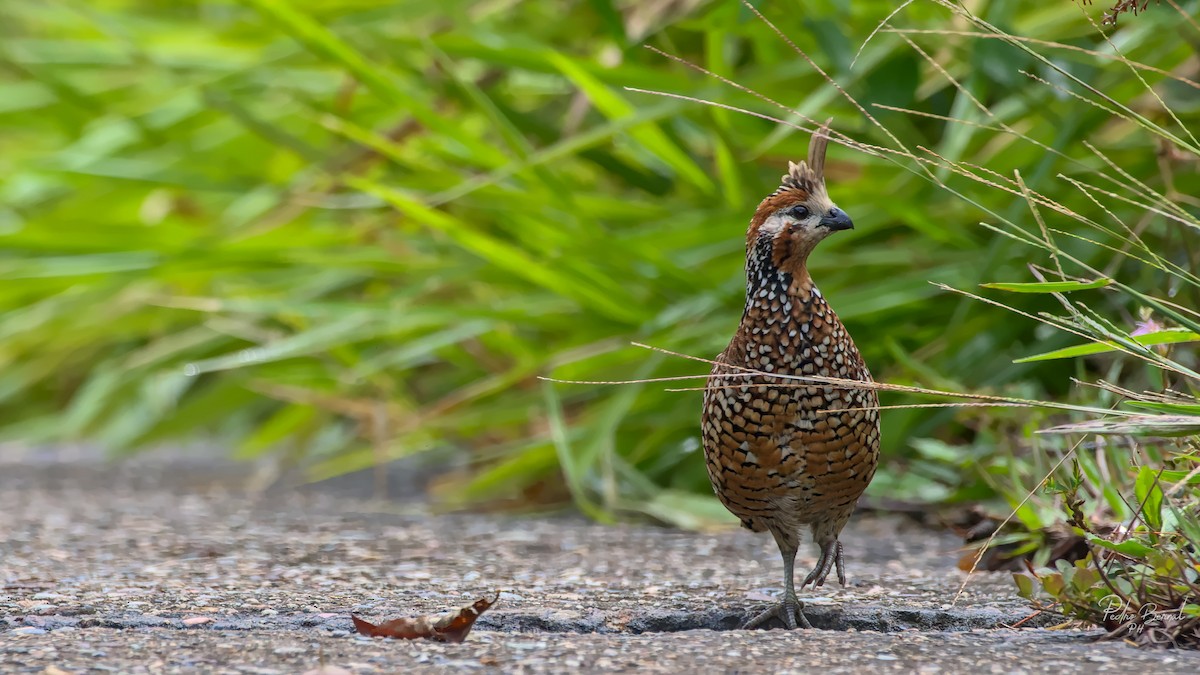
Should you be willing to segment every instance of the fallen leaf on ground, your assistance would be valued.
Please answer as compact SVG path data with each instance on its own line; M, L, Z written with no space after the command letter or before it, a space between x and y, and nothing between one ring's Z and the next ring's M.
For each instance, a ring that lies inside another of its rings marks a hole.
M463 642L478 617L498 601L499 591L492 599L482 598L467 606L444 614L390 620L376 625L351 614L357 633L373 637L383 637L399 639L430 639L443 642L456 643Z

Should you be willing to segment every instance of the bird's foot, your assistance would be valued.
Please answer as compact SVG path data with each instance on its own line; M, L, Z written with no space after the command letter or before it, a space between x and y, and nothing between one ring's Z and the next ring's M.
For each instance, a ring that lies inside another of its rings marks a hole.
M816 566L800 585L801 589L811 583L815 586L823 586L824 582L831 569L836 568L837 579L842 586L846 585L842 547L840 540L821 547L821 556Z
M762 627L773 619L779 619L789 631L801 627L808 629L813 628L803 612L803 605L794 594L785 596L782 601L771 606L745 623L743 629L753 629Z

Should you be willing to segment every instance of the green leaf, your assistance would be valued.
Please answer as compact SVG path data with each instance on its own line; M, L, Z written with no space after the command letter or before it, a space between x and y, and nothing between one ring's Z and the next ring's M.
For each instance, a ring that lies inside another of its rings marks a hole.
M262 423L254 433L243 440L234 454L237 459L253 459L289 437L295 435L298 429L312 424L318 413L315 407L307 405L287 405Z
M518 493L523 488L554 474L559 468L555 447L549 443L537 443L506 454L504 460L478 472L463 486L455 491L450 501L457 504L467 503L474 500ZM580 508L588 515L601 516L590 501L583 501Z
M117 398L117 390L125 384L124 372L102 365L92 371L92 375L74 396L62 419L63 430L71 437L80 436L101 414Z
M1159 478L1159 471L1145 466L1139 470L1135 483L1135 494L1138 504L1141 508L1140 514L1145 522L1152 532L1161 531L1163 523L1162 508L1164 498Z
M192 362L185 369L188 375L194 376L217 371L248 367L318 353L348 342L373 338L388 332L390 327L377 323L373 325L369 316L352 315L342 319L259 345L221 356Z
M1181 470L1163 470L1159 478L1160 482L1170 485L1186 480L1188 485L1200 485L1200 472L1187 471Z
M1065 587L1065 585L1062 574L1057 572L1053 573L1047 573L1040 577L1043 588L1048 594L1057 599L1059 599Z
M552 383L544 382L542 388L548 412L548 418L553 445L568 488L578 507L592 518L602 521L611 521L611 515L596 503L586 485L590 469L595 467L585 465L575 447L573 440L568 433L561 402Z
M1139 558L1144 557L1154 552L1154 548L1136 539L1127 539L1121 542L1113 542L1092 533L1085 533L1086 540L1091 543L1107 549L1112 550L1127 556Z
M1138 408L1175 415L1191 415L1200 416L1200 405L1196 404L1170 403L1160 402L1126 400L1124 403L1131 407Z
M623 301L570 274L570 270L535 259L527 250L475 229L471 225L437 209L425 205L419 200L398 190L354 176L345 176L344 181L351 186L383 199L408 216L451 237L464 248L508 271L546 288L567 294L614 318L631 323L639 323L643 311L632 301Z
M0 279L12 280L63 277L78 277L90 275L108 275L135 272L143 272L152 269L161 263L159 254L149 252L130 251L87 255L55 257L35 257L13 260L0 260Z
M1040 434L1089 434L1182 437L1200 434L1200 416L1170 415L1136 415L1117 420L1093 420L1062 425L1036 431Z
M1075 563L1076 570L1071 583L1074 590L1081 593L1086 593L1101 580L1099 572L1092 568L1087 566L1086 561L1080 560Z
M1015 572L1011 574L1018 589L1018 596L1027 600L1032 600L1034 592L1034 579L1027 574Z
M648 500L634 503L631 507L656 519L680 528L699 530L736 524L737 520L716 498L710 495L700 495L670 489L661 491Z
M1116 351L1120 348L1115 342L1105 341L1088 344L1073 346L1014 360L1014 364L1077 357ZM1128 338L1144 346L1150 346L1200 341L1200 333L1190 331L1182 329L1168 329L1160 331L1134 336Z
M630 129L628 133L647 149L686 179L706 193L714 193L716 188L709 175L671 139L653 123L645 123ZM550 54L550 62L586 94L593 105L607 117L614 120L635 116L635 107L613 91L567 56L560 53Z
M1110 279L1100 279L1095 281L1085 282L1064 281L1060 282L1046 282L1008 283L1004 282L984 283L980 285L985 288L1021 293L1060 293L1101 288L1107 287L1114 282Z
M349 42L341 38L321 22L296 7L287 0L240 0L256 9L314 53L341 65L356 79L389 104L398 106L432 129L470 148L473 158L488 160L484 164L497 165L505 161L504 156L488 144L480 142L459 125L452 124L450 119L438 113L422 98L412 94L412 90L400 85L390 73L366 57Z

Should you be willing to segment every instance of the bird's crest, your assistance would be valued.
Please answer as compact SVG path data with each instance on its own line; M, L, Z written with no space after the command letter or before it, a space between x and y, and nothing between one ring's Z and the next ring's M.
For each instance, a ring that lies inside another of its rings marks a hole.
M806 202L815 210L826 210L833 206L826 193L824 172L826 151L830 138L830 118L814 134L810 142L807 159L799 163L789 162L789 172L782 177L780 186L759 204L747 230L747 244L749 250L761 232L761 227L774 213L798 203Z
M824 170L826 150L830 139L829 132L830 118L815 132L810 143L807 160L799 163L789 162L789 168L788 173L782 176L780 186L772 195L776 195L788 190L801 190L810 195L824 191Z

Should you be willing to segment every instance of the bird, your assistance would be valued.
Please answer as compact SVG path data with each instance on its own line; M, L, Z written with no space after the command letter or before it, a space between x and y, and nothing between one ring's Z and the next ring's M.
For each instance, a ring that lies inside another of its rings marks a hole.
M843 551L839 536L877 469L881 436L877 393L870 373L854 341L809 274L808 260L816 245L831 234L853 228L853 220L830 199L825 186L824 165L830 134L828 121L812 135L806 161L790 164L777 189L759 203L746 233L746 296L742 318L727 347L714 361L704 391L701 430L708 475L718 499L751 531L771 533L783 558L784 598L747 621L744 628L761 628L777 619L788 629L812 627L795 592L793 573L803 527L808 527L820 552L819 560L800 586L822 586L834 566L839 583L845 587ZM851 383L801 379L815 377L864 382L860 388Z

